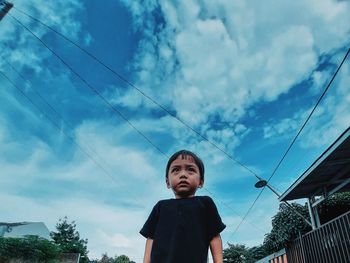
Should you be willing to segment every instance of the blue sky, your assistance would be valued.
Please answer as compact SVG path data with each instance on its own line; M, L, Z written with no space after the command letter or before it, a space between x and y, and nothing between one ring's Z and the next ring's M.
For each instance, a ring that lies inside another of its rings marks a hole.
M268 178L326 86L349 46L350 24L350 5L348 1L214 1L143 1L107 0L27 1L13 0L15 7L10 13L37 35L82 77L96 91L159 149L161 153L115 112L32 35L7 15L0 23L0 69L16 86L0 75L0 182L1 188L0 199L1 221L44 221L52 231L59 218L65 216L76 221L81 236L89 239L88 247L92 258L100 257L103 252L113 255L126 254L138 263L142 260L144 240L138 233L156 200L173 197L164 182L164 169L168 156L182 148L193 150L204 160L206 167L205 189L199 190L198 195L212 195L227 226L222 235L224 242L241 243L251 246L263 243L264 234L269 232L271 219L278 209L278 201L271 192L265 191L244 223L235 231L242 218L260 191L253 186L257 178L171 116L157 105L50 30L21 14L18 10L25 11L78 43L132 83L141 91L229 154L264 178ZM282 193L350 124L349 96L350 64L346 61L323 100L271 181L272 185ZM25 98L17 89L24 91Z

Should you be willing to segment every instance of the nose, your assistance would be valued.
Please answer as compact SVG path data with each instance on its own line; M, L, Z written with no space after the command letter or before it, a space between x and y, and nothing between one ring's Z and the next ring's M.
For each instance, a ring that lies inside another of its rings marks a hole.
M187 175L186 171L182 170L180 174L180 178L187 178Z

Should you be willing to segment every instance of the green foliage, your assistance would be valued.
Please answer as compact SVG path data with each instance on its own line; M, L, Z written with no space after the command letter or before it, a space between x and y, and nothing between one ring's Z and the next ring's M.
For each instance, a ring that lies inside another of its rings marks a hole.
M310 226L288 206L282 203L280 206L279 212L273 217L272 224L272 229L270 233L265 236L264 245L266 252L273 253L283 248L292 240L296 238L299 234L303 234L311 230ZM350 210L350 192L345 193L338 193L332 196L322 204L320 205L319 209L320 219L322 224ZM306 218L310 220L307 206L294 203L292 203L293 208L302 214Z
M81 239L79 233L76 229L76 225L73 220L70 224L65 216L64 219L59 219L59 221L56 225L57 232L50 232L50 236L59 247L63 253L80 253L80 263L89 263L87 245L87 239Z
M132 263L128 257L124 255L120 255L122 256L115 257L115 262L113 263Z
M229 247L223 250L223 262L226 263L253 263L262 258L268 255L263 246L260 246L249 248L244 245L238 244L232 244L228 243Z
M247 251L247 247L245 245L235 244L237 245L228 243L228 245L229 247L223 250L223 262L226 263L241 263L245 262L246 255Z
M107 253L105 253L101 256L103 257L99 260L96 260L92 262L95 263L136 263L132 261L130 261L130 260L127 256L123 255L119 256L115 256L114 258L108 256Z
M311 227L298 215L293 211L296 210L300 213L307 219L309 219L309 215L307 206L294 203L291 204L294 209L292 209L283 203L281 203L278 213L272 218L272 229L270 233L266 234L263 245L258 247L248 248L244 245L236 244L238 245L229 244L228 248L224 249L223 253L224 261L226 263L252 263L287 246L289 242L296 238L299 234L303 234L311 230ZM343 193L338 193L330 197L330 198L320 205L319 209L320 219L322 224L350 210L350 192Z
M260 259L261 259L270 254L268 253L263 245L259 245L261 246L256 246L248 249L246 257L246 263L253 263Z
M321 204L319 208L319 212L321 224L323 224L337 217L350 210L350 192L346 192L342 193L337 193L328 198L326 201Z
M6 262L11 259L18 259L25 260L32 263L37 262L46 262L50 263L57 262L56 259L60 252L59 247L47 240L43 238L36 236L27 236L23 238L0 238L0 262Z
M312 229L302 218L295 213L295 209L305 217L305 218L309 219L308 211L308 207L299 204L293 203L291 204L294 210L292 209L286 205L282 203L280 206L279 211L272 219L272 229L270 233L265 236L264 245L265 248L268 253L273 253L285 247L287 243L297 237L299 233L303 234Z

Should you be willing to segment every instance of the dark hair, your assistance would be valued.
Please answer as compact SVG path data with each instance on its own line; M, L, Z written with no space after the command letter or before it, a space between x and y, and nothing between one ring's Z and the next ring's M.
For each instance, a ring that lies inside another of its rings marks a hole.
M203 162L196 154L190 151L186 150L181 150L175 153L170 157L166 166L166 178L168 178L168 173L171 163L180 156L184 159L186 155L187 156L191 156L194 160L195 164L198 166L200 174L200 178L203 182L204 180L204 174L205 170Z

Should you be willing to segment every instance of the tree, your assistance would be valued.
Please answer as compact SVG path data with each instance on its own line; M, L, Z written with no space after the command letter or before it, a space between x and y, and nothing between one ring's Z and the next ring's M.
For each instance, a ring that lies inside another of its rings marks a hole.
M279 209L276 215L272 219L272 229L270 233L266 234L263 245L255 247L248 248L244 245L239 245L227 244L230 246L223 251L224 262L229 263L238 263L242 262L249 263L254 262L287 246L289 242L299 236L299 234L303 234L311 230L311 227L307 224L303 218L296 214L294 210L296 210L306 218L309 219L308 209L306 205L302 205L295 203L290 204L294 208L292 209L284 203L281 203ZM343 193L338 193L328 198L325 202L320 205L319 210L320 219L322 224L350 210L350 192Z
M57 232L51 232L50 235L53 240L55 244L57 244L63 253L80 253L80 263L89 263L87 245L88 242L87 239L81 239L79 233L76 229L76 225L73 220L70 224L66 216L64 219L59 219L59 221L56 225Z
M130 261L129 257L128 257L125 255L120 255L122 256L115 257L115 262L113 263L134 263L136 262Z
M337 193L328 198L328 199L321 204L319 208L319 212L321 224L323 224L350 210L350 192L344 192L342 193Z
M102 258L101 259L96 261L96 263L136 263L130 260L126 255L116 256L113 258L108 256L107 253L103 253L105 254L102 254Z
M237 244L236 245L228 243L229 247L224 249L223 252L223 261L226 263L253 263L262 258L268 255L268 254L263 246L257 246L250 248L246 247L245 245Z
M228 245L229 247L223 250L223 262L226 263L241 263L245 262L247 252L247 248L245 245L237 244L232 244L228 243Z
M268 253L263 245L259 245L261 246L255 246L251 248L248 249L246 256L246 263L253 263L269 255L269 253Z
M269 234L265 235L264 244L263 244L266 250L269 254L277 251L285 247L288 243L299 235L299 233L303 234L311 230L311 227L298 215L293 211L296 210L306 218L309 219L308 211L308 207L295 203L290 204L295 210L283 203L279 206L279 212L273 217L272 222L272 229Z
M282 203L280 206L279 211L272 219L272 229L269 234L265 235L264 246L267 252L273 253L283 248L291 241L296 238L299 234L303 234L311 230L310 226L288 206ZM321 224L323 224L336 217L350 210L350 193L348 192L334 194L319 206L319 212ZM309 219L308 209L306 205L301 205L296 203L292 203L293 208L302 214L305 218Z
M60 252L59 247L51 242L43 238L34 235L30 235L23 238L0 238L0 262L9 262L10 260L17 259L27 262L55 262Z

